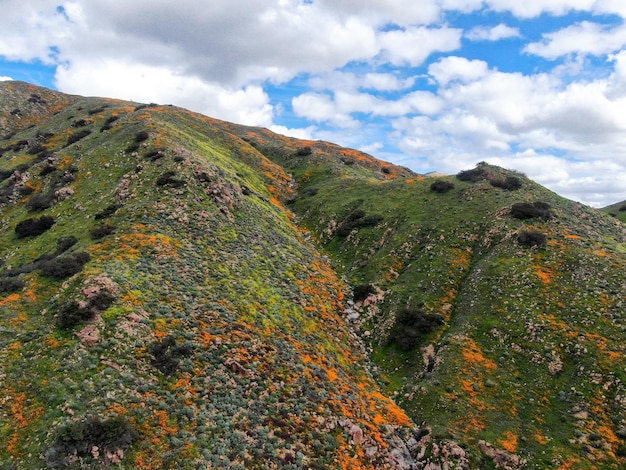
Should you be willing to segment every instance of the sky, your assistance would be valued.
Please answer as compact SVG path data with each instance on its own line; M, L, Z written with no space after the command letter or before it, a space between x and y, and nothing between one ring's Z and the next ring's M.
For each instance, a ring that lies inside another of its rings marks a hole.
M598 208L626 199L626 0L299 0L0 0L0 80L22 80L68 93L177 105L220 119L266 128L294 137L332 141L422 173L433 171L454 174L484 161L522 172L559 194Z

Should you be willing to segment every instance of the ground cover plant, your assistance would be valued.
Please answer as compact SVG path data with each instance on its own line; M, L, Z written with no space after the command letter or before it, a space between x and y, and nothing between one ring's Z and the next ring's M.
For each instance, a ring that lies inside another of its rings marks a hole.
M483 163L460 175L432 179L334 144L285 138L268 131L210 119L173 107L71 96L15 82L0 82L1 154L0 239L0 468L425 468L622 468L626 443L624 275L626 271L624 227L617 217L565 200L518 173ZM51 207L26 206L36 194L54 195ZM115 124L65 147L74 132L105 127ZM43 216L54 222L35 236ZM35 140L46 150L28 154ZM29 219L21 238L15 227Z

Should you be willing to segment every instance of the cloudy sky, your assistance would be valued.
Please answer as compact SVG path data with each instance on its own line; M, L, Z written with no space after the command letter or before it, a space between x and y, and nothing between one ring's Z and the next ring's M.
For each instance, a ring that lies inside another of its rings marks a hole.
M292 136L328 140L364 151L422 173L435 170L452 174L485 161L521 171L561 195L598 207L626 199L626 0L175 0L0 0L0 79L18 79L72 93L178 105L224 120L265 127Z

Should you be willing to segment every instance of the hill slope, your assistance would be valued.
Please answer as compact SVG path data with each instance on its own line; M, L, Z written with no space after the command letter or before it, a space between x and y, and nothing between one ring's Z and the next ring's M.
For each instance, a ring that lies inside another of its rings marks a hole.
M356 151L323 142L302 141L201 116L178 108L65 95L18 82L0 82L0 203L3 216L0 228L0 435L0 466L21 468L108 465L136 468L422 468L433 462L464 468L621 468L626 452L625 335L626 247L623 224L605 214L563 199L519 174L483 164L458 177L426 178ZM371 374L367 356L376 362Z
M4 134L2 157L0 268L1 468L32 468L121 464L126 468L282 468L399 467L412 461L403 440L411 437L412 422L393 402L381 394L368 371L360 345L340 317L347 287L333 272L325 258L294 223L275 197L289 193L291 180L284 170L205 119L174 107L144 107L118 101L65 96L19 83L0 83Z

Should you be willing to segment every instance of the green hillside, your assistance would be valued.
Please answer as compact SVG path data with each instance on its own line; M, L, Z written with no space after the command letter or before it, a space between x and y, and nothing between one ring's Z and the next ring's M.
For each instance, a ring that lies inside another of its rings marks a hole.
M601 210L608 213L622 222L626 222L626 200L618 203L610 205Z
M179 108L66 95L19 82L0 83L0 468L425 468L428 464L462 468L620 468L626 465L626 315L626 241L624 225L616 218L557 196L520 174L484 164L460 175L434 179L327 142L303 141L198 115Z

